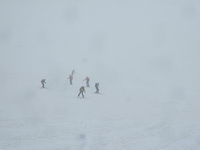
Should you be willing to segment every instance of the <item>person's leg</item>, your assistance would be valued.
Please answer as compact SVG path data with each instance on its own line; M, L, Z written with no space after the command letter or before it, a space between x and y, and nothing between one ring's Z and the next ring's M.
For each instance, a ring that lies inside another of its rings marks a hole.
M78 97L80 96L81 92L79 92Z
M96 87L96 92L95 92L96 94L98 90L96 86L95 89Z
M72 86L72 80L70 78L70 83Z
M84 99L84 95L82 91L82 96Z

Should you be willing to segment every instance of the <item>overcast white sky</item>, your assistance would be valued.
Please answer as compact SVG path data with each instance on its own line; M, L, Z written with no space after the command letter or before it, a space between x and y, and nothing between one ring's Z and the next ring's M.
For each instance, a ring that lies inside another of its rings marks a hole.
M72 69L76 69L79 73L86 74L104 80L126 80L126 82L137 81L142 84L145 81L150 83L165 84L177 82L181 86L197 87L199 84L199 79L200 73L199 68L200 62L199 58L200 36L200 1L195 0L122 0L93 1L91 0L36 0L32 1L20 0L0 0L0 72L2 82L9 82L10 78L18 76L25 77L25 76L41 78L45 77L47 78L55 74L62 74L67 76Z

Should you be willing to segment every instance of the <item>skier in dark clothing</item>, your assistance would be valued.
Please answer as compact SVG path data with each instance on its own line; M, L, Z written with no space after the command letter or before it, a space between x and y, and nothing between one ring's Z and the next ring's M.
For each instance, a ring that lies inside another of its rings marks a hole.
M96 92L94 93L99 93L99 83L95 83Z
M68 79L70 80L70 85L72 85L73 75L69 75Z
M41 80L42 86L42 88L46 88L44 86L46 82L45 79L43 79Z
M86 81L86 86L89 87L90 87L89 83L90 79L91 78L87 77L82 81Z
M82 94L82 98L84 98L84 96L83 91L85 94L85 90L84 86L82 86L79 91L80 91L78 95L79 98L80 94Z

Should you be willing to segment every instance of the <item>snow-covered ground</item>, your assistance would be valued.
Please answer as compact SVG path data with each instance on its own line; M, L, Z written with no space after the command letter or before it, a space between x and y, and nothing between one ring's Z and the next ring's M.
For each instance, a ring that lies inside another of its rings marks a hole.
M17 0L0 0L0 150L200 150L200 93L200 69L199 51L200 45L200 2L193 0L169 0L165 1L155 0L116 1L108 0L97 1L87 0L83 1L77 0L37 0L31 1ZM82 81L88 75L91 80L91 87L86 89L85 98L77 98L80 87L86 83ZM69 84L68 76L74 68L75 70L73 85ZM95 94L95 82L100 82L100 94ZM41 89L41 78L46 78L46 89Z
M71 150L120 150L122 149L131 150L135 149L140 150L170 150L174 149L179 150L196 150L200 149L200 119L199 104L197 92L195 97L189 97L196 93L187 93L187 98L166 98L162 97L165 93L158 89L156 94L151 95L154 91L149 88L139 88L135 83L129 92L126 88L127 84L119 87L105 83L100 86L101 94L94 94L95 87L86 88L86 97L77 99L78 89L82 82L70 86L68 82L57 84L51 80L47 81L47 88L41 89L39 84L31 83L30 85L24 84L22 88L16 83L12 83L10 87L6 87L5 93L1 94L0 115L0 149L5 150ZM78 74L75 74L75 80L77 80Z

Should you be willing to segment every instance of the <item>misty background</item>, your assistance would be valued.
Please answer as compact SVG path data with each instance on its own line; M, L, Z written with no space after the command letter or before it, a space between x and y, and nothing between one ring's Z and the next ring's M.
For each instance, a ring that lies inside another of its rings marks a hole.
M199 65L199 45L200 31L199 27L200 23L199 12L200 2L195 0L191 1L187 0L183 1L177 0L160 1L156 0L150 1L145 0L143 1L89 1L71 0L65 1L61 0L49 1L25 1L21 0L15 1L7 1L1 0L0 21L1 76L3 88L14 78L18 77L23 79L28 77L30 81L32 76L37 76L39 79L43 77L48 78L68 73L73 69L84 74L92 75L93 78L113 80L113 82L120 84L121 81L132 82L131 85L143 83L148 84L157 84L161 88L168 86L172 86L176 83L181 89L189 88L195 90L199 90L199 82L198 77L200 76Z
M77 87L77 92L74 92L69 96L76 97L80 86L84 84L82 81L88 75L91 79L91 87L96 82L100 82L100 89L105 95L109 93L115 95L124 102L131 101L141 102L149 104L162 102L163 111L158 111L164 119L173 120L173 116L176 112L173 108L182 108L188 112L194 110L190 117L198 112L200 84L200 72L199 68L200 62L199 55L200 57L200 1L196 0L105 0L101 1L83 0L36 0L32 1L20 0L0 0L0 88L1 118L7 118L13 116L18 117L26 115L26 112L32 111L39 116L40 109L34 101L38 98L38 90L41 86L40 80L44 77L47 81L47 86L50 92L56 89L61 91L68 83L67 78L73 69L76 69L74 82ZM59 107L55 102L51 102L48 107L50 111L54 106ZM66 92L69 92L69 86ZM110 102L107 107L112 104Z

